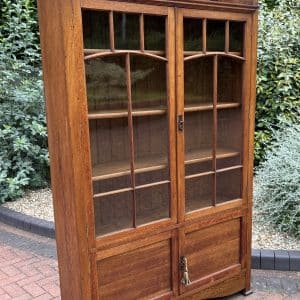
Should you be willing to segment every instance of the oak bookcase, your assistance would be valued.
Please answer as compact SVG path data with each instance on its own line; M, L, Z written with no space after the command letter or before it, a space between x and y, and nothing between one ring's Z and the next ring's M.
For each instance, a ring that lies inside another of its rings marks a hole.
M101 0L38 0L43 63L57 243L62 299L207 299L250 290L253 133L254 129L257 23L257 4L255 0L170 0L111 1Z

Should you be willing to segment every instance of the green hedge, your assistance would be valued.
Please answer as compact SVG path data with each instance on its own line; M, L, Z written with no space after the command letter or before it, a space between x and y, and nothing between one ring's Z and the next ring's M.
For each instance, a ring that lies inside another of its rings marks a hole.
M24 193L24 189L44 187L49 182L49 163L47 145L47 137L43 96L43 88L40 67L40 53L39 49L35 5L33 1L18 0L18 2L10 0L1 0L0 39L0 153L0 203L9 200L19 197Z
M261 4L260 10L259 25L258 56L257 91L256 125L255 140L255 161L257 165L266 158L266 151L270 150L272 144L274 128L276 130L279 120L283 118L294 121L300 112L300 30L300 4L298 0L284 0L279 2L275 1L268 1ZM275 7L270 10L269 7Z

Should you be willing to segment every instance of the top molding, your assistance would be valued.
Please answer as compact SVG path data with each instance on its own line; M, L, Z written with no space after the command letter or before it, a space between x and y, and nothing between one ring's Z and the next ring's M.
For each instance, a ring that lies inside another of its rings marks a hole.
M256 11L258 9L258 5L257 0L109 0L104 2L135 3L152 5L156 5L172 7L184 8L207 9L219 11L230 11L243 13L252 12ZM91 8L91 6L97 6L101 7L102 0L81 0L81 6L84 8Z

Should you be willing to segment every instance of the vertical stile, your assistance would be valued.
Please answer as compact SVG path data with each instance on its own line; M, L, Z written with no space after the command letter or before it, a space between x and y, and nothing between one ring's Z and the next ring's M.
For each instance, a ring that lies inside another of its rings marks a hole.
M113 11L110 11L109 14L109 28L110 44L110 48L112 52L115 51L115 47L114 34L114 22Z
M132 185L133 191L132 189L133 211L133 226L135 229L136 225L136 208L135 187L135 175L134 171L135 167L134 158L134 140L133 125L132 110L132 106L131 85L131 79L130 56L128 52L126 55L126 83L127 87L128 103L128 118L130 145L130 159L131 181Z
M225 27L225 53L228 53L229 51L229 20L226 20Z
M207 24L207 19L203 19L202 24L202 50L205 55L207 50L206 48L207 48L206 44L206 40Z
M145 45L144 41L145 37L144 36L144 14L140 14L139 22L140 36L140 49L143 53L145 49Z
M216 204L217 191L217 187L216 162L217 141L217 112L218 82L218 57L219 56L215 55L213 61L213 169L214 173L213 184L213 206L217 205Z

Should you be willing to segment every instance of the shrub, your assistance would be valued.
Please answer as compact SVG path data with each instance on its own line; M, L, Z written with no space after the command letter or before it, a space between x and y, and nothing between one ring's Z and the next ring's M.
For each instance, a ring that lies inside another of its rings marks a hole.
M287 232L300 237L300 148L300 123L298 122L295 124L288 124L274 134L274 141L272 144L272 151L267 151L267 160L260 165L255 178L254 201L259 218L261 220L272 225L281 231Z
M299 114L300 96L300 13L298 0L268 1L264 0L261 4L259 23L258 56L257 95L256 121L255 144L255 163L257 165L266 158L266 152L270 149L273 137L273 132L281 118L295 120ZM267 8L272 7L272 9Z
M22 0L17 2L9 0L1 0L0 44L0 158L0 202L13 199L21 196L25 188L36 188L45 186L49 178L49 167L47 145L47 138L42 86L41 73L39 69L40 63L39 47L37 45L37 34L33 32L37 21L33 18L34 12L30 1Z

